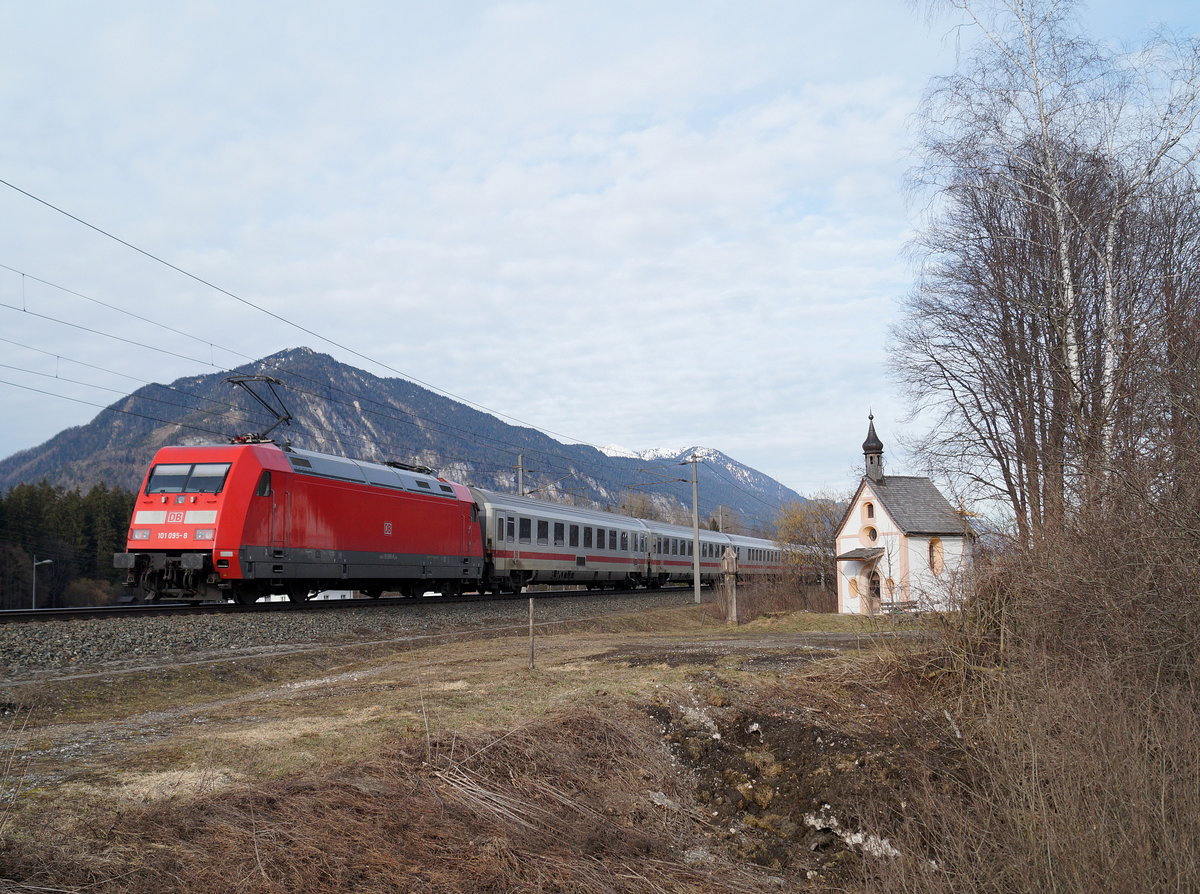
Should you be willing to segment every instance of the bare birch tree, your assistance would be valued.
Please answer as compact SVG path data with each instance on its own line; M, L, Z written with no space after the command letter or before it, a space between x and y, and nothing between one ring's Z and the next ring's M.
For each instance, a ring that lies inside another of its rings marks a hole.
M1116 54L1074 33L1071 4L1057 0L948 0L980 39L959 72L937 81L926 99L923 138L924 162L916 181L933 192L930 221L914 245L923 262L920 281L896 334L897 368L919 410L933 410L938 424L923 446L929 460L959 474L1011 505L1021 536L1032 536L1106 481L1117 457L1145 436L1148 383L1161 381L1165 288L1179 286L1190 212L1197 202L1191 173L1200 143L1200 53L1195 43L1159 37L1135 54Z

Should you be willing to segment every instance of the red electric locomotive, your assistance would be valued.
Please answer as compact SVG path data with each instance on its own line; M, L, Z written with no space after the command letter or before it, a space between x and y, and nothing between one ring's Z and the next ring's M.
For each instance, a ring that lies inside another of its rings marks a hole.
M284 593L293 601L303 601L321 589L354 589L376 597L385 589L412 595L431 589L453 594L478 585L484 570L483 542L476 504L467 488L434 476L428 469L398 464L382 465L264 443L222 445L160 448L138 495L125 553L116 555L115 564L128 570L127 583L140 587L151 599L233 599L247 604L272 593Z

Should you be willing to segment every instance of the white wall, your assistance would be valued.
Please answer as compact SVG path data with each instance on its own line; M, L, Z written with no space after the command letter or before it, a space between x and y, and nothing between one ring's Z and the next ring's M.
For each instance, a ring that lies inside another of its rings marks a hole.
M940 574L935 574L930 567L930 541L935 538L928 535L919 535L908 538L909 599L916 601L921 608L928 610L942 611L956 608L962 593L963 576L969 565L964 559L969 557L969 546L966 538L953 535L938 535L942 550L942 569Z
M939 575L930 570L930 535L905 536L873 494L868 482L855 499L835 542L838 556L859 548L883 548L885 553L873 563L854 561L839 561L837 578L839 613L869 613L868 599L870 572L877 571L881 580L881 604L913 601L926 610L944 610L955 607L955 601L962 593L962 578L969 565L969 548L967 539L958 535L941 535L943 569ZM867 517L864 506L872 504L875 516ZM868 535L871 528L876 532L874 540Z
M867 598L871 569L880 574L882 599L889 602L889 594L884 583L889 577L896 583L898 600L902 571L903 535L898 526L867 486L855 498L843 526L838 533L835 544L838 555L860 548L883 548L884 554L872 564L854 561L838 562L838 579L839 613L868 613ZM868 503L873 507L873 516L868 516L866 509ZM852 584L852 580L857 582L857 595ZM876 532L873 539L869 533L872 529Z

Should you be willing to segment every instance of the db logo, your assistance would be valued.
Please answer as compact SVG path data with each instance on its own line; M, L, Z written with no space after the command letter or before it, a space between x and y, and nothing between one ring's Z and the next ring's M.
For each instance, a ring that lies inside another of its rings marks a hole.
M384 534L388 536L392 535L393 531L393 523L389 521L384 523Z
M176 524L184 522L184 512L168 512L167 523Z

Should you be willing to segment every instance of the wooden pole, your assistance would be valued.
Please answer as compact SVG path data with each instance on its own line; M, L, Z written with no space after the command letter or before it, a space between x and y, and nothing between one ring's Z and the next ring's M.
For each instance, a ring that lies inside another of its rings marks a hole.
M738 563L737 556L737 550L731 546L727 546L722 557L721 566L724 581L727 604L727 623L734 626L738 625L736 579Z
M528 599L529 648L529 662L528 666L530 670L535 669L535 637L534 614L534 600L532 596Z
M727 577L727 583L729 590L729 603L730 607L728 624L735 626L739 626L737 602L737 587L736 574L729 574Z

